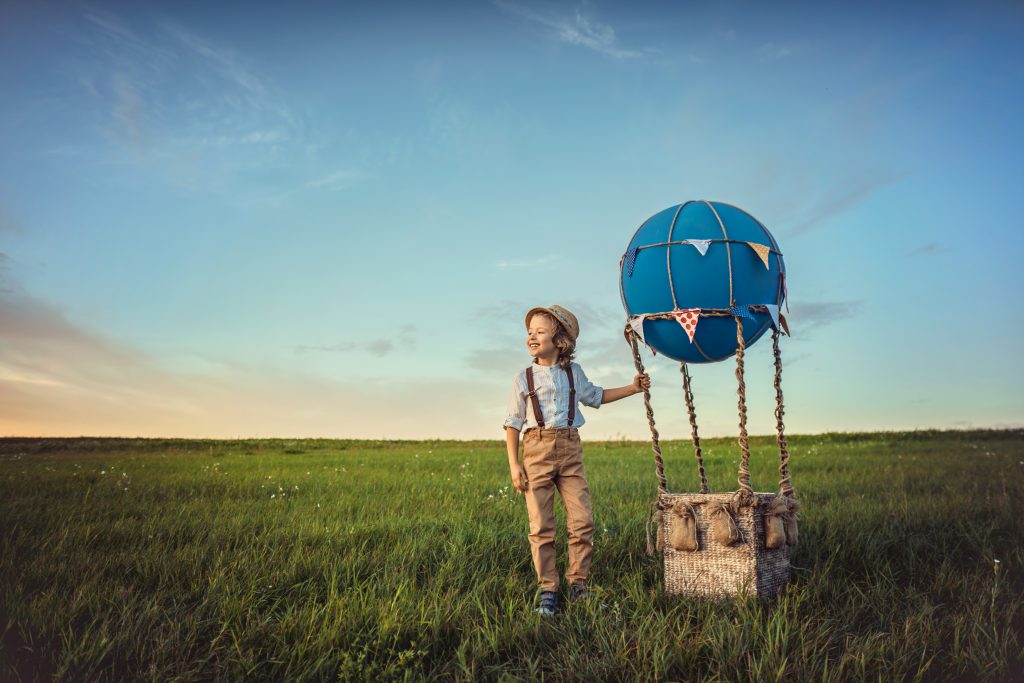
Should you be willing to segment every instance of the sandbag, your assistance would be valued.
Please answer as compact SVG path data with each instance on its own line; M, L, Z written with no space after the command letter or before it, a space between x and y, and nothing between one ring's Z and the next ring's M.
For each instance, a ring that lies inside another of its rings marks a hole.
M692 507L684 502L678 500L671 509L672 516L669 543L676 551L694 551L698 549L697 532L695 513Z
M800 507L799 501L790 498L787 499L788 507L788 511L784 518L784 527L787 545L796 546L798 541L798 534L797 513Z
M741 539L740 531L733 517L729 504L721 501L716 501L708 504L707 508L711 517L712 523L711 529L712 535L716 542L724 546L729 546L737 542Z
M783 495L778 495L771 502L765 514L765 546L769 549L777 549L786 544L787 540L784 522L785 517L789 515L789 507L787 499Z

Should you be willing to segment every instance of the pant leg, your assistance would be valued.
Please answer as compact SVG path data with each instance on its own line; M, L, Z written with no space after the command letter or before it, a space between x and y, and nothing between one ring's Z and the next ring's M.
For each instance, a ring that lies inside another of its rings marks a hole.
M531 551L540 590L557 591L559 586L559 578L556 566L554 502L555 480L557 465L554 433L534 430L527 433L524 438L524 454L523 459L529 483L525 495L529 517Z
M557 479L557 485L567 512L568 548L568 565L566 578L571 584L588 580L593 551L592 542L594 527L589 488L583 465L581 444L578 432L570 433L562 446L563 456Z

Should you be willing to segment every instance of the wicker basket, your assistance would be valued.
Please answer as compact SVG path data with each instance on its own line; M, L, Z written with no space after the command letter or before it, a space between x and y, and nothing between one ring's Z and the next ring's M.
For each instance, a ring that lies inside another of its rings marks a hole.
M791 546L784 543L780 548L770 549L765 546L765 513L777 493L754 493L751 504L737 507L733 517L740 532L740 541L727 546L716 541L712 534L708 504L714 502L732 503L735 499L735 493L672 493L659 496L657 503L662 512L658 546L663 548L665 593L713 598L744 593L773 598L790 579L789 555ZM689 504L695 512L698 548L693 551L676 550L666 541L679 517L671 513L672 505L681 500Z
M799 507L788 471L789 455L784 431L779 334L777 328L772 334L775 371L777 441L779 448L779 491L775 493L755 493L751 488L749 467L750 449L747 435L742 322L737 316L737 365L740 455L738 478L739 489L735 492L711 493L705 474L689 374L685 362L680 365L700 483L700 493L673 493L668 490L658 432L655 425L649 390L644 388L644 402L651 433L658 485L658 492L648 530L648 553L654 553L650 526L657 527L657 549L664 553L665 593L706 597L720 597L744 593L773 598L790 580L790 551L797 541L796 513ZM731 517L727 545L716 539L712 511ZM631 345L637 372L644 373L636 333L627 323L625 335ZM675 524L680 524L682 541L678 550L670 541Z

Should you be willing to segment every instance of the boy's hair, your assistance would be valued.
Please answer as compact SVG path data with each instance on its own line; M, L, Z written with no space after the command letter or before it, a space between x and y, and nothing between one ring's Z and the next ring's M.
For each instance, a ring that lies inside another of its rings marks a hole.
M553 324L555 332L552 340L559 353L559 357L558 361L560 366L568 370L574 358L576 342L572 339L563 326L555 317L548 313L542 312L536 312L530 318L542 316Z

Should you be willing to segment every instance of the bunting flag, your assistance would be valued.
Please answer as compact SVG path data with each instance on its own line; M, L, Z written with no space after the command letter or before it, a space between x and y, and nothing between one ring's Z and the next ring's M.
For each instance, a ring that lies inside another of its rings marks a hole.
M766 245L752 242L746 242L756 253L762 261L766 269L770 269L769 259L770 247Z
M672 314L686 332L692 345L700 314L701 308L694 308L690 309L677 309L673 310Z
M776 330L780 328L780 319L779 306L776 304L764 304L771 316L773 326Z
M786 319L784 315L780 313L780 320L781 326L783 330L787 336L792 336L789 329Z
M782 287L782 293L784 302L786 307L786 311L789 312L788 299L788 289L786 281L785 273L781 271L780 275Z
M643 328L643 323L646 317L645 313L640 315L634 316L629 319L629 325L638 336L642 342L646 344Z
M739 317L743 317L748 318L752 320L756 320L753 315L749 311L749 306L745 305L737 305L729 308L730 312L733 316Z
M638 251L637 247L633 247L626 252L625 256L624 267L630 277L632 275L636 257Z
M704 240L690 239L684 241L697 249L701 256L705 255L709 247L711 240Z

